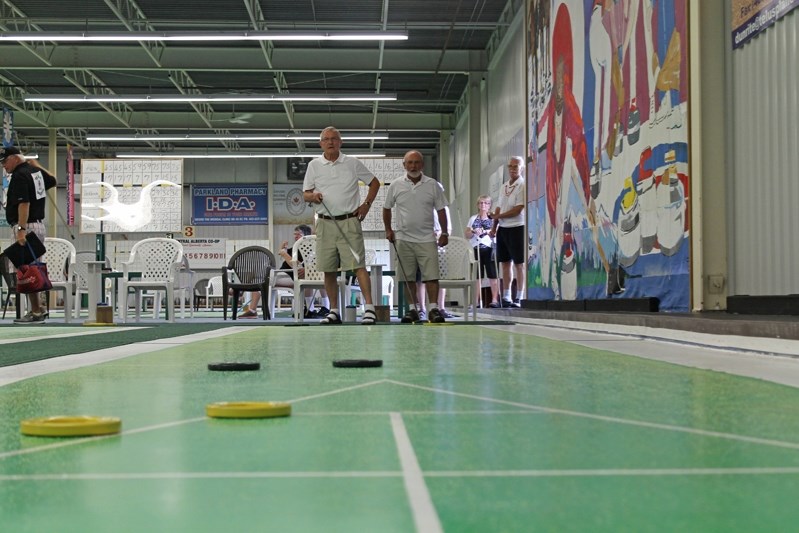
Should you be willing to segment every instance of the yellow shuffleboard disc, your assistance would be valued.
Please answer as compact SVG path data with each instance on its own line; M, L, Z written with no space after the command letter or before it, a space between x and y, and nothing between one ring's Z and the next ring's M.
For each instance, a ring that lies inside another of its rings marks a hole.
M240 402L219 402L206 405L206 412L207 416L215 418L264 418L289 416L291 413L291 404L283 402L263 402L244 401Z
M51 417L35 418L21 421L20 428L22 434L34 436L63 437L76 437L106 435L119 433L121 429L121 420L116 417L76 416L55 416Z

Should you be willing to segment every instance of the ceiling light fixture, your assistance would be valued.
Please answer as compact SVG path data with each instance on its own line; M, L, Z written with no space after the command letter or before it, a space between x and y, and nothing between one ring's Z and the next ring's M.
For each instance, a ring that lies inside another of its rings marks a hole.
M299 135L289 134L285 135L253 134L233 134L225 135L191 134L177 135L173 134L151 135L101 135L87 134L86 141L106 142L127 141L155 142L226 141L253 142L257 141L290 142L299 140L304 141L319 141L319 135ZM342 134L342 141L360 141L387 140L389 135L350 135Z
M115 95L90 94L70 95L63 94L49 95L29 95L24 97L25 102L40 102L103 103L253 103L295 101L395 101L398 97L392 93L351 93L329 94L297 93L275 94L220 94L198 95L167 94Z
M208 159L236 159L259 158L295 158L299 157L308 158L314 158L322 156L319 152L283 153L249 153L245 152L237 153L222 152L218 153L122 153L116 154L116 158L151 159L193 159L197 158ZM383 153L373 153L351 154L347 153L348 157L365 158L383 158L387 156Z
M71 32L0 32L0 42L41 42L45 41L56 42L179 42L184 41L189 42L278 41L385 41L408 40L408 33L404 31L243 31L209 31L191 32L185 31L163 32Z

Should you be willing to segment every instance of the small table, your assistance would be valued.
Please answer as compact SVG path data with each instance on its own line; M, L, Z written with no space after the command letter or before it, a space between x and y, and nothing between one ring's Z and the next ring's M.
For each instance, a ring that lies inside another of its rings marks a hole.
M113 279L113 288L111 292L111 300L110 305L115 309L115 313L121 312L117 308L119 300L118 294L119 288L119 281L123 274L121 271L107 270L103 270L101 278L102 276L103 287L107 279Z
M105 261L86 261L88 280L87 278L88 291L88 318L84 323L96 323L97 316L96 315L97 307L102 289L101 285L102 281L102 271L105 266Z
M400 319L404 315L406 310L406 306L404 290L404 284L397 279L399 277L397 271L391 270L387 270L382 272L382 274L395 278L394 289L397 293L397 315ZM393 294L392 297L393 300Z
M372 301L374 305L382 305L382 277L384 264L371 264L366 267L370 269L372 296Z

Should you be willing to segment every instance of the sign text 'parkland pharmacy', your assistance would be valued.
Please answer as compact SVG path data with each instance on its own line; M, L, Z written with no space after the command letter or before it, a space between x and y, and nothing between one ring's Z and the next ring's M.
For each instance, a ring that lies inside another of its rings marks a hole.
M268 220L267 205L267 186L262 184L219 184L215 185L196 185L192 187L192 225L251 225L266 224Z

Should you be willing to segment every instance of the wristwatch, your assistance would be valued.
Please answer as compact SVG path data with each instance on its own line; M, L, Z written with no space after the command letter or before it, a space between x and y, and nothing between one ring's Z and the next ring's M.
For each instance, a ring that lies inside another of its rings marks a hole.
M444 236L449 236L449 233L447 232L443 232L439 235Z
M15 227L15 231L17 232L22 231L26 231L26 228L21 226L22 225L17 224Z

